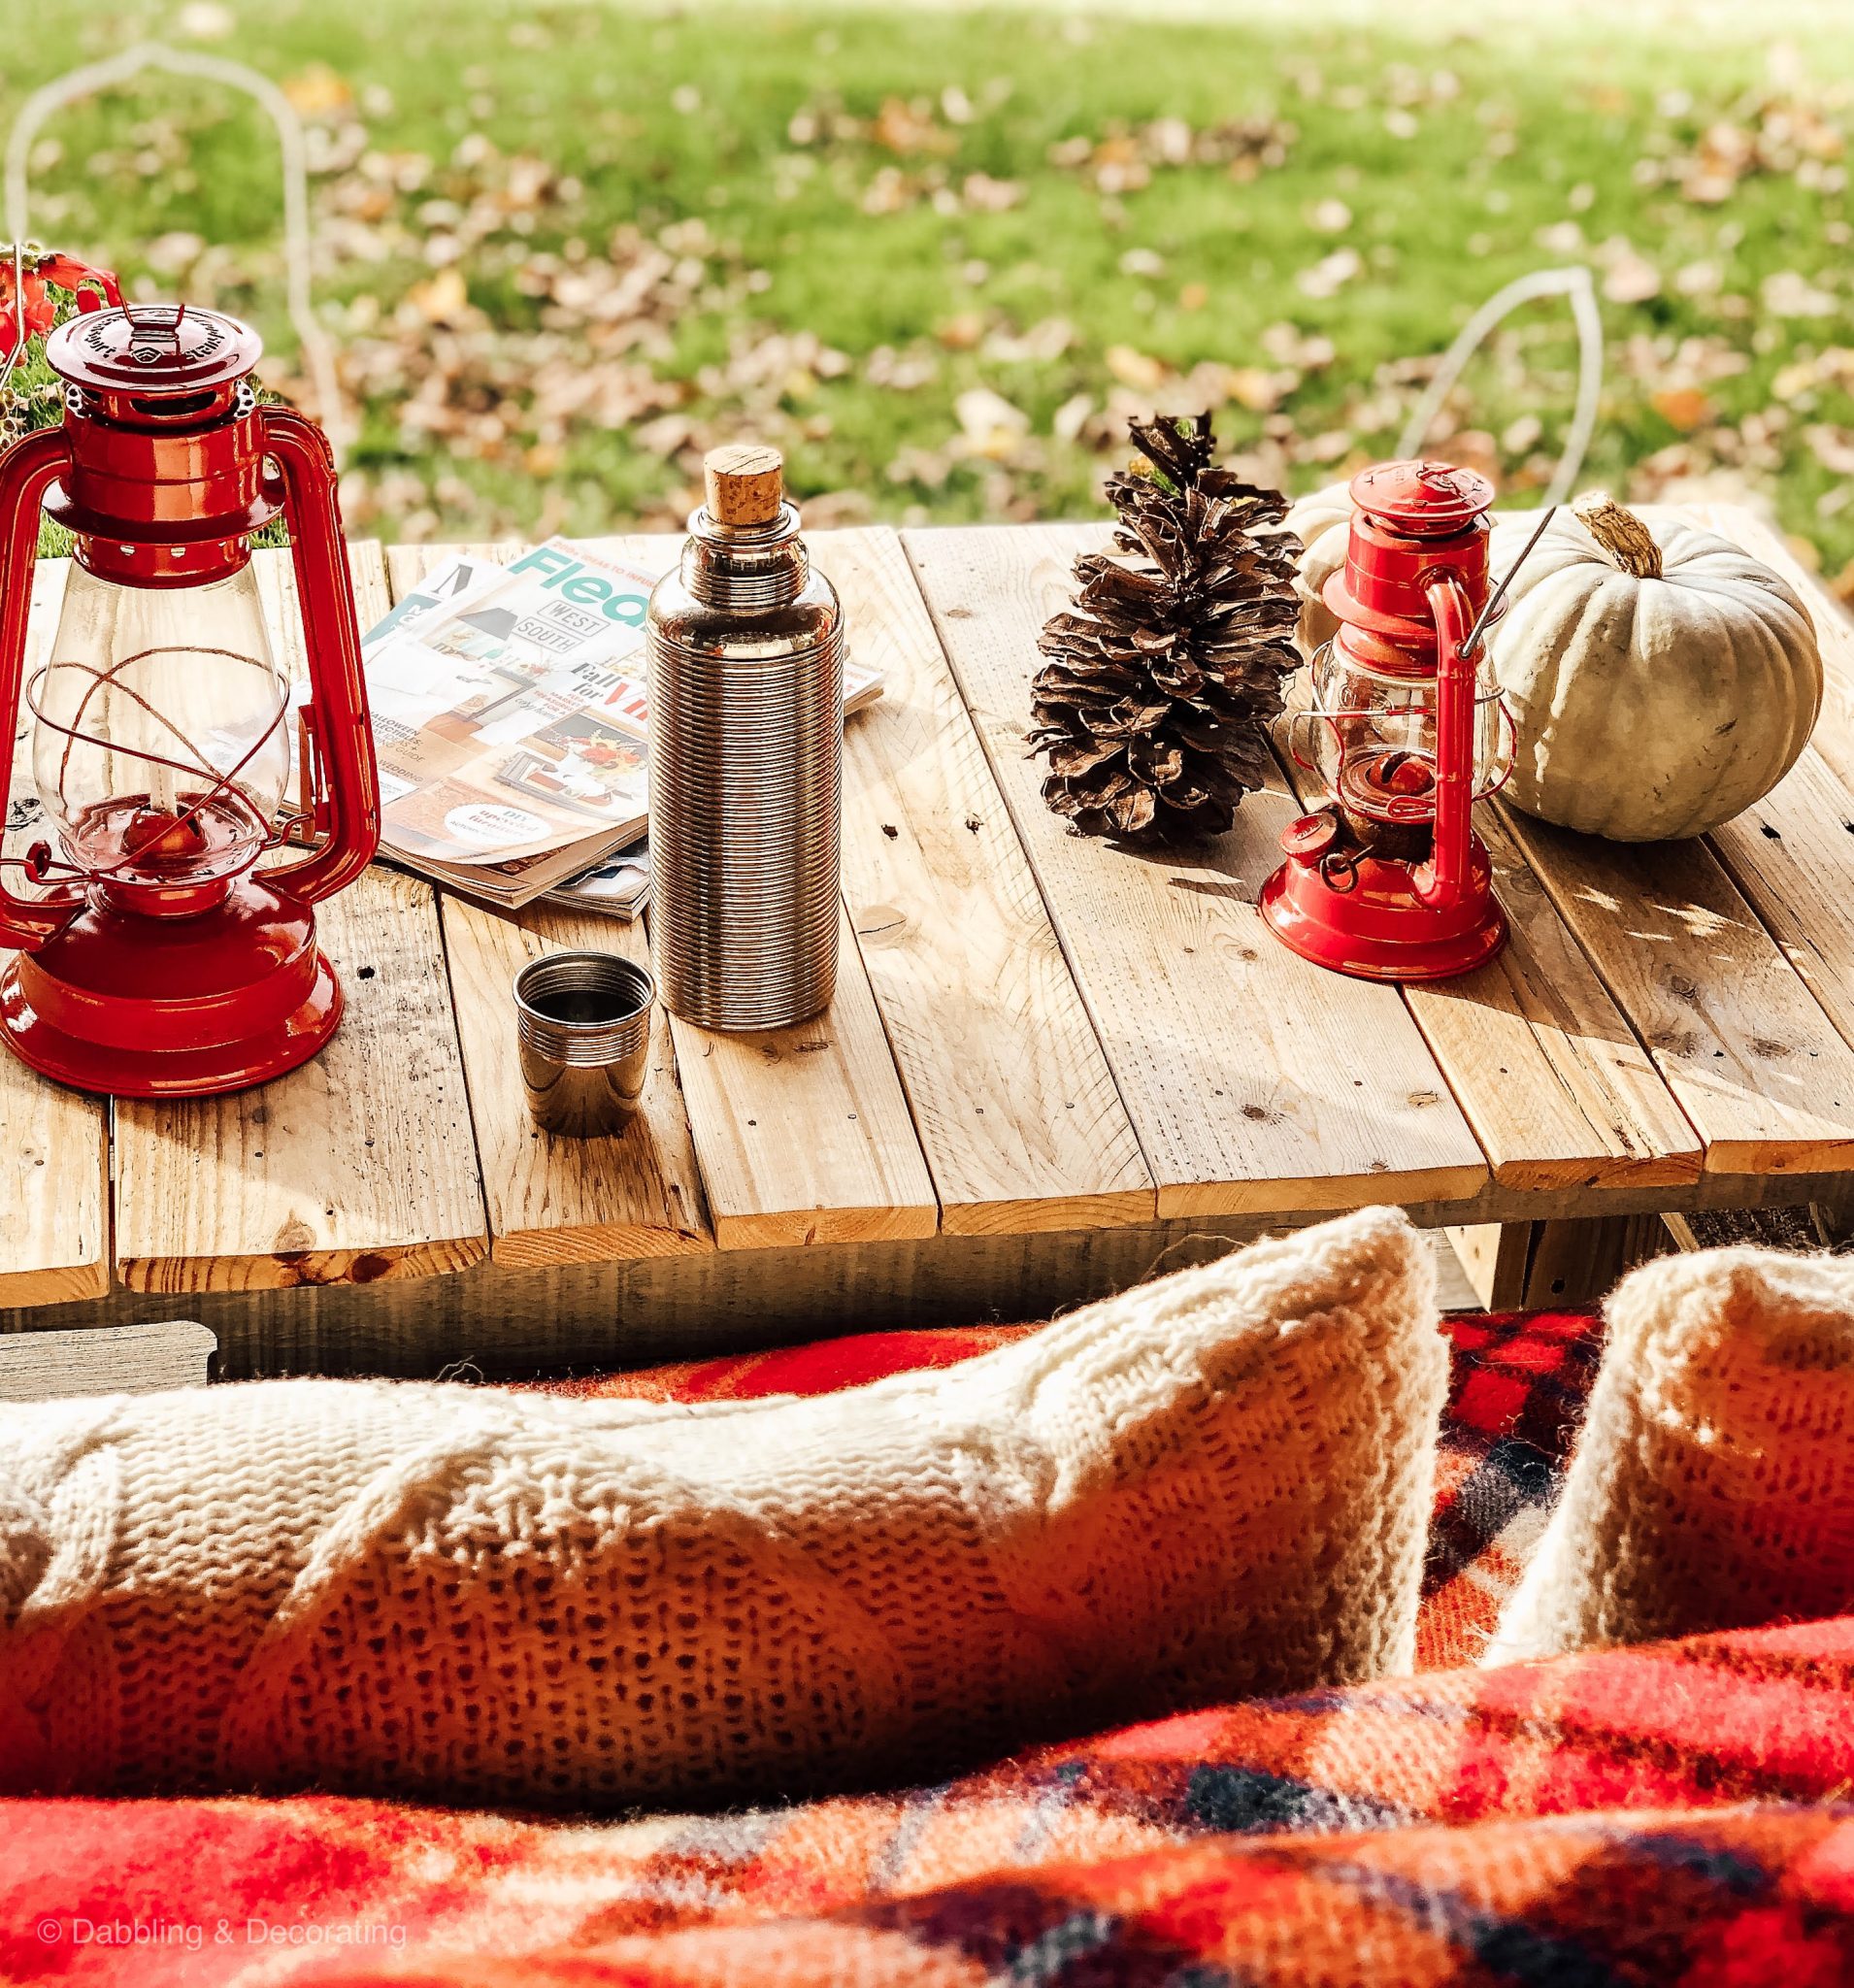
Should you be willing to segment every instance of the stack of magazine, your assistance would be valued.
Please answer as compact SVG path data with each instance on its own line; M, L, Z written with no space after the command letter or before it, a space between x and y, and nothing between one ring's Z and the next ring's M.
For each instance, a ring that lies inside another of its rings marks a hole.
M505 566L464 551L447 558L362 641L380 773L383 857L477 901L512 910L541 898L629 919L647 902L647 707L644 621L655 575L611 562L555 539ZM881 676L850 662L845 670L845 710L854 712L881 695Z

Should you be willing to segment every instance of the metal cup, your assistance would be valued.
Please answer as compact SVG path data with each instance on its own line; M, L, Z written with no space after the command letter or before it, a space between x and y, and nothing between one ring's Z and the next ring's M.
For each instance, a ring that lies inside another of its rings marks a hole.
M586 950L552 953L524 965L513 980L522 1080L531 1116L544 1131L566 1137L592 1137L620 1132L639 1109L647 1075L651 1017L656 991L650 973L620 955Z

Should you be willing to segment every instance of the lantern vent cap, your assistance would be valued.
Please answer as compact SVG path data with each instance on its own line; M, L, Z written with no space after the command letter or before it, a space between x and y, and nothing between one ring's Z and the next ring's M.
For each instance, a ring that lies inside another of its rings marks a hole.
M1418 538L1449 535L1464 530L1493 506L1497 495L1490 481L1474 470L1425 459L1378 465L1361 472L1350 484L1350 494L1357 508L1401 534Z
M254 329L228 315L181 304L140 304L76 316L50 334L45 348L47 362L66 382L94 391L154 397L184 396L220 388L248 376L262 353L262 341Z

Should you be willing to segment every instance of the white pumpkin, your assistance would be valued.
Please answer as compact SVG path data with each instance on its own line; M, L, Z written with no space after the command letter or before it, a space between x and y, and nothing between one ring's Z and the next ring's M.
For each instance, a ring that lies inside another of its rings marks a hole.
M1309 658L1337 632L1338 621L1320 599L1320 590L1328 577L1344 565L1351 519L1354 510L1347 482L1340 482L1303 497L1290 508L1283 524L1304 543L1296 582L1302 605L1297 636L1303 654Z
M1507 796L1528 812L1571 828L1623 842L1670 840L1701 834L1734 817L1775 786L1805 747L1819 711L1825 680L1814 627L1804 602L1784 580L1723 537L1676 520L1645 520L1598 496L1559 513L1514 579L1490 640L1490 657L1515 722L1517 752ZM1516 559L1534 524L1521 515L1497 527L1492 563L1497 578Z

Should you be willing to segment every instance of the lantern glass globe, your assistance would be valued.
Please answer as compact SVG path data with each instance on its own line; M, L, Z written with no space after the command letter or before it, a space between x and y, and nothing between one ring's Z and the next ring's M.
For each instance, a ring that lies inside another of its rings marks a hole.
M1423 861L1434 820L1437 779L1439 687L1436 675L1391 664L1377 665L1334 639L1316 653L1309 674L1310 700L1294 718L1290 737L1294 756L1305 770L1317 775L1363 845L1405 860ZM1499 787L1510 766L1510 729L1501 715L1499 689L1483 654L1475 690L1473 791L1477 798Z
M229 878L251 866L268 841L288 781L291 759L287 679L274 655L252 566L194 586L130 587L100 577L73 562L50 656L32 683L32 764L37 790L69 862L90 875L126 884L193 885Z

